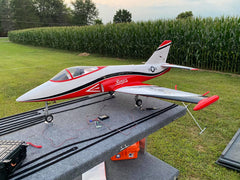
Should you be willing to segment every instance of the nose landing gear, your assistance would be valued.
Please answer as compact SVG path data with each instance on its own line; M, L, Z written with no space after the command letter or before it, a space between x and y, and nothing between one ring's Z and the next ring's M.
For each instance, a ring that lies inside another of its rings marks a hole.
M45 102L45 110L44 108L45 116L45 123L51 123L53 120L53 115L51 114L49 114L48 103L49 102Z

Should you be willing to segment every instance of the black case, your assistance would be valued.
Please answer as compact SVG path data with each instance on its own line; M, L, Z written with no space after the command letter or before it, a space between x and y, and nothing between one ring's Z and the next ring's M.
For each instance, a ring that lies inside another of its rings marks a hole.
M27 146L24 141L16 141L0 140L0 179L3 180L8 179L8 176L13 172L19 167L26 156L26 148Z

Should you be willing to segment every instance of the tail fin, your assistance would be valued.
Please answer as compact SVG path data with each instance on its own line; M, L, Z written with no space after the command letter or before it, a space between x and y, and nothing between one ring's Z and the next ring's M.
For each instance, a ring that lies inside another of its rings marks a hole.
M167 59L168 53L170 48L171 42L170 40L165 40L153 54L148 60L145 64L156 64L165 63Z

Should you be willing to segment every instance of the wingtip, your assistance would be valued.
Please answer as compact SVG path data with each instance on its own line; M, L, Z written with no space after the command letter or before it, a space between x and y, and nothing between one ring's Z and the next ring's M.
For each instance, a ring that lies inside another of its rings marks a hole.
M219 99L219 96L217 95L216 95L203 99L200 101L198 103L193 109L195 111L201 110L202 109L210 105L215 102Z
M194 71L198 71L200 69L194 68L190 70Z

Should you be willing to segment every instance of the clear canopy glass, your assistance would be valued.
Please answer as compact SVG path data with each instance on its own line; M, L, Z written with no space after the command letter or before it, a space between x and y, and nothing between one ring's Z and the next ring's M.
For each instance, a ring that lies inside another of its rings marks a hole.
M77 66L75 67L71 67L63 70L51 79L51 80L56 81L63 81L67 80L83 75L91 72L98 69L97 67L85 67Z

